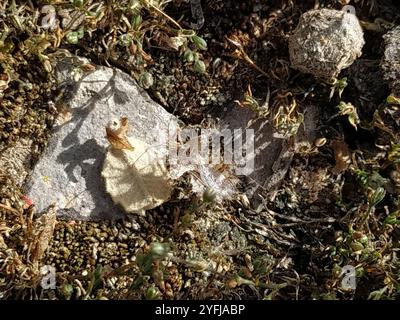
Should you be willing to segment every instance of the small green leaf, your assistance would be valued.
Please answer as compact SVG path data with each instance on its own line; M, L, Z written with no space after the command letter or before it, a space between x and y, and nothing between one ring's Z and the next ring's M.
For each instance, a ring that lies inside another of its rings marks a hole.
M400 98L395 97L394 95L390 95L389 97L388 95L387 102L387 103L391 104L400 105Z
M191 37L195 35L195 32L192 30L181 30L180 33L185 36L187 37Z
M371 197L369 201L371 206L375 207L376 206L383 200L386 194L386 192L384 188L382 187L378 187L374 192Z
M206 203L214 203L216 199L217 195L215 191L210 188L207 188L203 193L203 202Z
M160 292L156 287L152 286L147 289L145 293L145 298L148 300L158 300L160 297Z
M143 285L144 281L144 277L142 276L138 276L134 281L130 287L130 291L135 291L137 290Z
M147 254L143 256L143 259L142 264L140 267L141 271L146 275L148 275L152 273L153 265L152 265L154 260L152 255L151 254Z
M240 277L242 276L236 275L235 278L236 283L237 281L238 286L245 285L253 285L254 287L255 283L251 280L250 280Z
M80 8L83 6L84 2L84 0L74 0L72 1L73 5L74 6Z
M341 98L343 92L346 87L348 86L347 77L343 77L342 79L338 80L336 80L331 89L330 98L331 100L335 93L336 92L338 92L339 97Z
M342 115L346 115L348 116L348 120L353 127L357 130L357 126L360 122L360 121L356 108L350 103L346 103L343 101L341 101L339 105L336 107L338 107L340 111L339 114Z
M199 73L204 73L206 72L206 68L205 63L201 60L196 60L194 64L194 70Z
M73 286L71 284L67 283L63 285L62 285L61 289L62 293L66 299L69 299L71 297L74 290Z
M400 223L400 218L399 220L400 214L400 210L399 210L395 212L390 214L385 218L384 223L384 224L389 225L399 225Z
M132 37L128 34L123 34L119 36L119 42L121 45L126 47L130 45L132 41Z
M81 27L77 30L77 33L78 39L82 39L84 36L84 29L85 28Z
M356 176L357 181L358 180L363 187L367 186L370 174L370 173L367 172L363 170L357 169L356 168L354 172Z
M391 142L391 144L390 148L388 152L388 160L395 163L400 163L400 145L395 143Z
M375 190L385 185L386 183L386 179L381 176L378 172L374 171L373 171L371 175L368 177L368 181L367 185L371 188Z
M141 15L135 15L131 20L131 24L133 29L138 30L141 24L142 20L142 19Z
M103 275L103 267L100 265L98 265L94 271L93 274L93 289L95 289L101 284Z
M159 258L157 259L163 258L168 254L169 250L168 246L166 244L160 243L156 242L158 243L152 243L151 245L150 254L155 258Z
M191 37L191 38L193 42L199 50L205 50L207 49L207 45L206 41L202 38L196 35L195 35Z
M187 49L184 53L183 57L184 61L186 61L190 63L194 61L195 59L195 57L194 52L189 49Z
M79 32L71 31L66 34L66 41L70 44L77 44L79 42L79 38L78 33Z
M356 252L360 251L364 249L364 247L361 243L357 241L353 241L350 245L351 249L355 252Z

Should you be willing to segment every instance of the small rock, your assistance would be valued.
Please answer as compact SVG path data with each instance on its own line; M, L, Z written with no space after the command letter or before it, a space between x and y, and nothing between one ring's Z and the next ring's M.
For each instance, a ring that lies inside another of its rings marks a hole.
M313 74L314 76L328 81L338 76L342 69L349 67L362 53L362 49L365 43L361 26L355 14L342 11L327 9L319 9L317 10L311 10L303 14L297 27L289 40L289 50L292 67L302 72Z

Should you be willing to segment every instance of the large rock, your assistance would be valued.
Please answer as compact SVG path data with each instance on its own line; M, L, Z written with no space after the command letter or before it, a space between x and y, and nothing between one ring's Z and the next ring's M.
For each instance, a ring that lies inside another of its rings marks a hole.
M57 203L59 207L58 215L63 215L73 219L94 219L117 218L124 214L123 210L113 203L110 196L106 193L101 172L108 143L105 137L105 128L109 120L123 116L129 117L131 125L127 134L143 141L160 151L167 150L168 126L172 123L176 123L176 118L167 112L159 105L150 99L146 92L139 88L130 76L120 71L104 67L97 67L94 71L82 73L82 62L76 57L66 57L57 64L56 71L58 81L63 89L64 100L63 104L68 108L62 112L65 123L60 122L55 128L46 150L34 169L29 182L26 187L27 196L31 198L39 213L53 203ZM84 74L78 80L80 73Z

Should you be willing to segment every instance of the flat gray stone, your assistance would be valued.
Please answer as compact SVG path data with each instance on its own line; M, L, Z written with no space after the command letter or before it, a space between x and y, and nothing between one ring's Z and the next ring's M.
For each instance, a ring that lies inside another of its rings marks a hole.
M105 136L105 127L110 120L124 116L128 117L130 121L128 136L133 136L160 150L167 149L168 125L177 122L176 118L167 112L150 98L144 90L140 89L130 76L118 70L97 66L95 71L85 73L77 82L75 76L79 70L79 62L77 57L69 57L62 60L57 64L56 73L58 81L64 92L64 104L70 111L70 120L55 127L47 148L39 161L36 165L26 186L26 193L33 201L39 214L53 203L57 203L59 207L57 214L71 219L90 220L121 218L124 214L123 210L113 203L110 197L105 191L104 183L101 176L101 172L106 151L109 144Z
M292 162L293 156L295 151L296 143L301 142L307 142L312 143L317 137L317 133L319 109L315 106L308 106L304 112L304 120L295 137L285 137L278 133L272 124L269 117L265 118L261 118L255 121L256 114L252 111L235 105L221 116L221 127L232 130L237 129L254 129L254 171L245 177L246 184L245 191L248 197L253 200L254 205L267 198L273 198L276 190L278 190L285 177ZM251 120L252 124L248 125Z

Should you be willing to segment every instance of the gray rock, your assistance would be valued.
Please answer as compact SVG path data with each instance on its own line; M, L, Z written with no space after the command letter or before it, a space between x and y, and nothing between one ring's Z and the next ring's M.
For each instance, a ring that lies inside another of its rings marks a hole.
M308 106L304 113L304 120L295 137L285 137L278 133L271 122L269 118L262 118L254 121L256 115L250 110L235 105L221 116L221 127L232 130L239 129L254 129L254 171L244 178L246 182L246 195L253 201L253 205L266 198L273 198L276 190L279 188L291 164L297 142L307 142L312 143L317 137L317 133L319 110L316 106Z
M385 80L389 81L390 86L394 95L399 98L400 96L400 26L399 26L389 32L384 36L385 44L385 49L384 56L382 62L382 68L384 75Z
M364 43L363 32L359 22L355 14L342 11L327 9L309 10L301 16L298 26L289 40L289 50L292 67L302 72L312 74L318 78L326 80L330 80L337 77L342 69L349 67L357 58L361 56Z
M166 144L169 124L176 123L176 118L167 112L150 98L144 90L140 89L130 76L120 71L104 67L96 67L96 71L84 73L78 66L86 61L81 61L76 57L66 57L57 64L56 71L57 79L64 93L63 103L68 109L63 111L64 118L55 128L46 150L35 167L26 188L26 193L34 202L39 213L53 203L57 203L59 207L58 215L62 215L72 219L93 220L99 219L118 218L124 215L123 210L113 203L110 197L106 192L101 175L101 171L108 143L105 137L105 127L110 120L124 116L128 117L131 125L127 135L135 137L160 150L167 149ZM81 73L80 80L76 77Z

